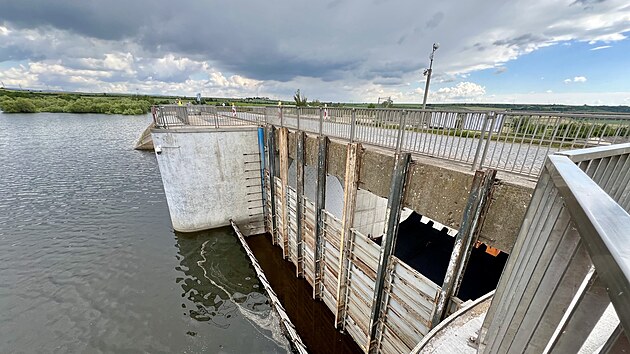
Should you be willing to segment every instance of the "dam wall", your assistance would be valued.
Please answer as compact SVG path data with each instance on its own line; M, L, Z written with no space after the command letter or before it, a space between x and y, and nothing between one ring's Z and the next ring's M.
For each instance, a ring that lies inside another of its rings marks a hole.
M153 129L151 133L173 227L176 231L191 232L230 225L231 219L238 223L243 233L248 235L262 232L262 202L260 176L260 158L258 138L258 127L246 127L186 129Z
M270 233L272 243L282 249L282 257L295 266L295 276L305 279L312 288L313 298L322 301L335 317L335 328L348 333L365 352L409 352L442 320L479 294L460 298L460 289L466 288L467 269L489 267L471 256L476 252L494 259L501 251L510 252L531 195L533 183L495 175L497 171L491 168L471 170L452 162L348 140L305 131L267 123L265 116L255 109L244 113L213 111L186 112L178 108L160 115L152 135L174 228L183 232L227 225L231 218L245 234ZM433 228L433 236L424 235L420 223ZM407 236L398 237L402 222ZM497 262L499 271L504 264Z
M453 229L460 229L463 218L465 206L473 183L474 172L451 163L435 159L414 155L410 163L408 177L406 181L406 192L402 200L403 206ZM481 242L510 254L531 197L535 183L531 181L504 176L504 178L495 178L494 189L485 221L481 228L479 237ZM382 198L388 198L390 190L390 182L393 174L395 157L393 151L367 146L362 152L359 181L360 188ZM330 138L327 149L326 170L327 174L338 178L343 181L345 177L346 142ZM317 166L318 150L317 135L307 134L305 138L305 164L309 166ZM289 132L289 142L288 153L291 160L296 158L296 132Z

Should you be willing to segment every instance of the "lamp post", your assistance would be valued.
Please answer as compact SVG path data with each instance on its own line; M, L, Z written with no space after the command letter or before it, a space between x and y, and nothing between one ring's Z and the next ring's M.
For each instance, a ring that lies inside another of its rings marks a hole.
M432 71L432 67L434 56L435 51L439 48L439 43L434 43L432 49L432 51L430 55L430 64L429 68L425 70L423 74L428 77L427 78L424 93L423 103L422 108L423 110L426 109L426 105L428 94L431 77Z

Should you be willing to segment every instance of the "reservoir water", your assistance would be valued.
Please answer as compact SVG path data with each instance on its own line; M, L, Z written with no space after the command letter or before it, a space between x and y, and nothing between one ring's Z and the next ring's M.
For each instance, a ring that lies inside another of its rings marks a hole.
M191 234L175 234L172 230L157 164L152 153L132 150L132 142L148 123L148 117L56 114L0 114L0 353L124 352L179 353L281 353L289 350L248 259L229 228Z

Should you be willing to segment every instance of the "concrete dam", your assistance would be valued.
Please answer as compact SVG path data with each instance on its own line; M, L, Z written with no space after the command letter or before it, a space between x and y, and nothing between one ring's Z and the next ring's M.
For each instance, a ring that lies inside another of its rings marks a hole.
M540 113L429 111L422 110L270 107L161 106L154 109L153 128L140 139L143 146L153 142L174 230L188 232L233 225L298 352L308 352L246 242L247 236L267 233L284 260L294 265L295 277L306 279L312 290L312 299L323 302L333 316L335 329L347 333L364 353L442 353L565 352L601 340L603 348L618 348L628 343L622 328L629 314L630 245L630 187L630 117ZM593 336L603 314L611 303L619 325L603 335Z

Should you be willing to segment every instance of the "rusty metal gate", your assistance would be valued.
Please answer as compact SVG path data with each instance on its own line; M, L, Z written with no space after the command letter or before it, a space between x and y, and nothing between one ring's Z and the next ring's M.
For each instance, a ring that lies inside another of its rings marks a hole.
M389 353L409 353L431 329L431 321L437 296L441 288L430 280L394 256L392 256L392 269L386 283L385 315L380 326L378 341L378 352Z
M288 254L288 258L297 268L298 264L298 255L297 230L298 226L297 217L297 200L296 198L297 194L295 190L291 186L287 186L287 220Z
M304 270L304 275L307 281L314 287L315 283L315 235L316 231L315 204L303 196L302 209L303 207L302 234L302 245L304 264L303 266Z
M346 330L355 340L360 347L366 352L368 351L370 317L374 293L376 274L378 268L379 252L379 246L368 238L355 229L351 229L350 260L348 275L346 302L344 325Z
M339 272L340 242L342 225L341 221L324 209L322 212L322 218L324 225L322 258L318 261L322 262L321 282L317 285L321 286L321 292L324 303L334 312L337 310L337 287Z
M270 178L269 171L265 167L264 173L265 183L264 181L265 194L266 198L265 199L265 206L266 212L264 217L265 223L265 231L272 235L274 234L273 225L272 205L270 195L271 197Z
M275 190L275 203L276 211L275 215L276 223L276 229L272 235L275 244L279 244L283 251L283 254L286 254L286 250L284 246L285 237L284 232L285 228L284 226L285 220L283 220L283 214L282 212L285 201L283 199L283 187L280 178L274 176Z

